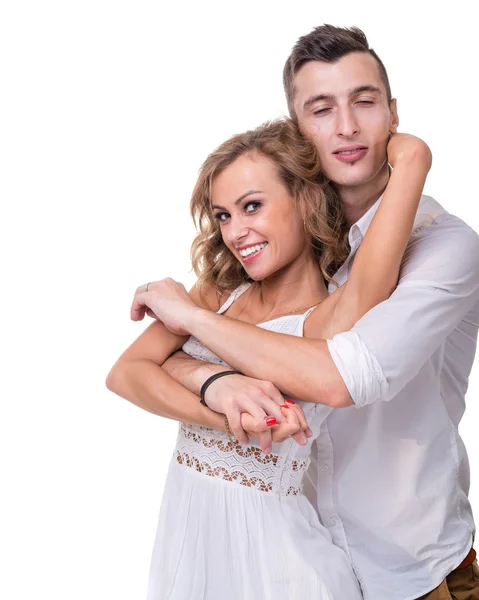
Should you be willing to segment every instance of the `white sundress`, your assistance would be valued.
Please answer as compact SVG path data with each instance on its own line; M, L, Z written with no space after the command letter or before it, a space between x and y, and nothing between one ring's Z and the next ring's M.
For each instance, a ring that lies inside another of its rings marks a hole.
M253 443L245 447L228 439L226 434L204 427L181 424L164 491L151 563L147 600L361 600L360 589L346 554L332 543L330 534L321 524L313 507L302 492L302 481L308 467L312 440L319 435L319 427L332 409L315 403L301 403L313 435L306 446L301 446L291 439L281 444L274 444L270 455L264 455L258 445ZM304 321L313 309L304 314L285 316L257 325L265 329L302 337ZM192 336L182 348L185 352L198 359L219 364L226 364ZM250 285L246 284L236 290L218 312L223 313Z

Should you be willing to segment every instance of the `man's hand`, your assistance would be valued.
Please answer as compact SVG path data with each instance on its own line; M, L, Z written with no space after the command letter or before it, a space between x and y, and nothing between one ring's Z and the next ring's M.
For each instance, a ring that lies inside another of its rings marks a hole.
M208 388L205 394L205 400L209 408L215 411L226 415L233 434L240 443L247 444L250 436L259 438L260 446L265 453L270 453L272 442L282 442L291 437L304 446L308 438L312 434L301 408L291 400L285 399L280 392L272 383L240 375L228 375L213 382Z
M299 445L306 445L308 438L312 437L312 432L308 425L303 412L300 406L291 400L286 400L280 409L285 418L282 423L276 424L272 423L268 424L268 419L274 419L273 417L267 418L260 425L247 413L241 414L241 420L242 428L246 431L249 436L258 438L262 451L266 454L270 454L272 447L272 443L281 443L289 438L293 438Z
M189 333L187 324L192 316L199 308L193 301L183 285L170 278L167 278L160 281L150 283L139 287L136 292L133 300L130 312L130 316L133 321L140 321L147 314L163 322L166 327L173 333L179 335L188 335Z

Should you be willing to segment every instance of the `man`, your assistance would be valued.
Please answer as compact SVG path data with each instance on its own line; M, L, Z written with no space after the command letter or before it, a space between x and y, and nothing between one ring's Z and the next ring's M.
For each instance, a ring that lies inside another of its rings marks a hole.
M236 437L245 440L240 422L241 412L251 412L251 402L262 415L277 414L277 391L337 407L328 418L317 442L312 478L317 492L317 510L335 543L347 552L367 600L401 600L455 598L462 600L479 598L479 571L472 549L474 525L468 498L469 472L467 456L457 428L464 411L464 397L474 357L479 323L479 239L465 223L445 212L431 197L422 197L414 231L403 262L399 284L390 299L374 308L351 329L327 341L284 336L280 342L276 334L199 309L193 317L185 308L188 301L166 281L154 287L166 303L178 305L174 323L156 313L172 331L192 334L234 368L251 377L273 382L276 388L265 389L263 383L236 374L216 380L209 388L205 400L214 411L226 414ZM350 255L333 277L338 286L346 281L351 263L377 208L389 176L386 154L388 135L395 132L398 124L396 100L392 99L386 70L361 31L324 25L298 40L284 68L284 82L290 115L318 149L325 172L336 187L349 228ZM201 383L224 367L194 364L181 356L171 358L167 370L181 383L198 394ZM146 308L137 296L133 318L142 318Z

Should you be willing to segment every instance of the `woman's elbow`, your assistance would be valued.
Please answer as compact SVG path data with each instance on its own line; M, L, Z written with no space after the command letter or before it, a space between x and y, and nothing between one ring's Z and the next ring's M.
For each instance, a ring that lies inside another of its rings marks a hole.
M117 362L111 369L107 375L105 380L105 384L108 390L112 392L120 395L119 392L122 386L121 382L123 378L122 376L123 372L121 365Z

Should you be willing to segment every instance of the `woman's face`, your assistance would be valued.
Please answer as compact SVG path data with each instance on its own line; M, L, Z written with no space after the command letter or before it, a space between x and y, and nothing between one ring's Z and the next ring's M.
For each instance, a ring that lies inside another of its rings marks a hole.
M293 199L279 177L274 162L263 154L255 153L239 157L214 179L211 192L213 212L219 223L224 243L242 265L249 276L254 280L262 280L311 254L311 246L307 241L301 217Z

